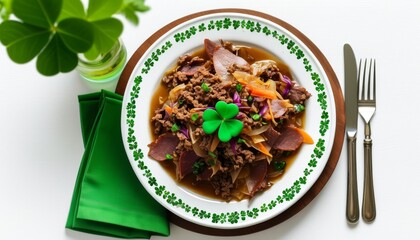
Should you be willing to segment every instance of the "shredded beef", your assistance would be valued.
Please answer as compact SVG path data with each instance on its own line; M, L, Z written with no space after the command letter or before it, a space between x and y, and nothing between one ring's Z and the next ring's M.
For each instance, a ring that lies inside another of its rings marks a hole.
M235 161L234 169L238 169L238 168L243 166L246 163L252 163L255 159L256 158L254 153L251 150L239 148L237 151L237 153L234 157L234 163Z
M289 95L290 93L289 98L292 104L303 104L305 100L309 98L312 95L303 87L298 85L294 85L291 89Z
M214 189L216 195L220 196L224 199L229 200L227 201L231 200L231 193L233 186L232 179L229 173L227 172L218 172L217 174L212 177L212 179L211 183Z
M246 65L240 65L234 64L232 65L227 69L229 73L232 73L236 71L250 72L250 66Z
M213 137L206 135L202 137L201 140L200 145L199 143L200 148L206 152L210 151L209 150L210 145L211 147L211 143L213 139Z
M281 75L280 71L276 65L272 64L271 64L261 73L260 78L261 78L266 81L270 79L276 81L280 80L280 75Z

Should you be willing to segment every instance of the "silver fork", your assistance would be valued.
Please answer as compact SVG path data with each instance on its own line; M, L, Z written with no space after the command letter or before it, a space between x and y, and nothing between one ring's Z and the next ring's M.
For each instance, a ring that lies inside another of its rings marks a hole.
M362 59L359 63L359 76L358 74L359 90L358 107L359 113L362 117L365 123L364 153L364 184L362 208L362 217L366 222L370 222L374 220L376 216L376 208L373 183L372 166L372 145L370 121L374 115L376 108L376 61L371 59L370 58L369 64L366 58L363 65L363 74L362 71Z

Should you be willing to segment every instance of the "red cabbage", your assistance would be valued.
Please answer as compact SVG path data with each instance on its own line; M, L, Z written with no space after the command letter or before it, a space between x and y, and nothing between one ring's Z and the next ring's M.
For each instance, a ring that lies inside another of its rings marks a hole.
M261 116L263 116L267 111L269 109L268 104L266 104L260 109L259 114Z
M239 95L238 92L235 91L233 97L233 103L235 103L239 108L241 105L241 100Z
M180 132L186 136L188 140L190 137L189 136L189 132L187 128L183 127L180 129Z
M292 84L290 79L285 75L283 75L282 78L286 84L286 86L282 94L282 95L284 98L288 95L291 88L291 86Z

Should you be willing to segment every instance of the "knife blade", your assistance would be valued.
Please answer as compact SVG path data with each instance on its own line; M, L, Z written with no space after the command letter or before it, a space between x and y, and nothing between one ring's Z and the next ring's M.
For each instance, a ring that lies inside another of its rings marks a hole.
M343 48L344 52L345 78L345 103L346 123L347 145L348 174L347 175L347 201L346 216L349 223L356 223L359 219L359 207L357 181L356 160L356 149L357 131L358 113L357 98L358 92L357 69L356 59L353 50L349 44L345 44Z

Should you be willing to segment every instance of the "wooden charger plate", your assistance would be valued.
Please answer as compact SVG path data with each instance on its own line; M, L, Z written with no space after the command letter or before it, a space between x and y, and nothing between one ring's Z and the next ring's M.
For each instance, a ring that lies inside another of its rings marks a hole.
M273 16L260 12L244 9L217 9L200 12L185 16L168 24L160 29L148 38L134 53L129 60L121 75L116 89L116 93L123 95L129 79L137 63L149 47L160 37L174 27L191 19L206 15L217 13L242 13L257 16L271 21L285 28L296 36L309 48L319 61L327 75L329 81L334 95L336 115L336 128L333 147L326 165L321 174L310 190L293 205L285 211L267 221L248 227L233 229L221 229L211 228L195 224L179 217L168 211L168 215L171 222L185 229L203 234L221 236L234 236L248 234L264 230L276 225L288 219L296 214L309 204L319 193L328 181L334 170L339 159L344 139L345 122L344 105L344 100L340 85L336 76L332 68L323 54L307 37L298 30L289 24Z

